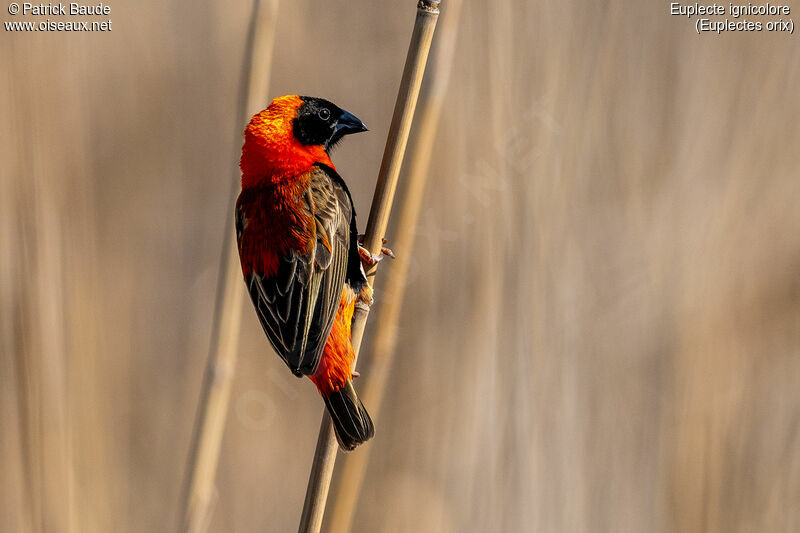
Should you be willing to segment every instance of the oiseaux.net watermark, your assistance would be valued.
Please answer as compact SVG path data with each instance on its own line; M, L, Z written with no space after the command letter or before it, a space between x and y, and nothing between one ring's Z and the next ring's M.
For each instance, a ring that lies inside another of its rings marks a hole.
M111 8L108 4L101 3L93 4L85 4L77 2L64 3L60 2L50 3L10 2L7 7L8 14L13 17L25 17L29 20L18 20L12 19L3 21L4 30L10 32L105 32L112 31Z

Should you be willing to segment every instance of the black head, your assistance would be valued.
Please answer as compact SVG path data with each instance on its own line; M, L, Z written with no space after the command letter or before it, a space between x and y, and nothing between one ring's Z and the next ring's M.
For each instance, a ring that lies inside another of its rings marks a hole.
M341 109L329 101L319 98L300 96L304 104L297 110L297 115L293 122L293 132L296 139L302 144L307 146L322 145L329 151L344 135L366 131L366 127L361 120L350 113Z

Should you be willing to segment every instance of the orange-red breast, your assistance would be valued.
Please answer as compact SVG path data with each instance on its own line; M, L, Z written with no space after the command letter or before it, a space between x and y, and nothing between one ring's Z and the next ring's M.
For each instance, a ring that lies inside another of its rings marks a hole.
M372 421L355 392L351 379L354 354L350 339L350 330L355 301L366 282L359 252L353 203L346 185L331 161L328 151L345 135L367 130L362 121L328 101L319 98L291 95L277 98L263 111L253 116L245 131L240 167L242 172L242 190L236 205L237 240L244 278L262 327L276 352L297 376L308 375L320 392L330 413L341 449L351 450L374 435Z

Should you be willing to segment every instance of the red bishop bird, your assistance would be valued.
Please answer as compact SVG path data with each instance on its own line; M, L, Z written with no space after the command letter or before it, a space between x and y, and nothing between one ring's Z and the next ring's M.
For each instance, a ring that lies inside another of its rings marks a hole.
M374 426L352 385L354 353L350 338L351 322L356 298L372 299L361 262L373 263L380 258L370 256L359 244L352 198L345 183L334 167L328 152L346 135L368 130L360 119L324 99L291 95L277 98L264 110L253 116L245 130L241 161L242 189L236 205L236 233L244 279L260 322L273 348L296 376L308 375L320 392L330 413L340 447L348 452L374 435Z

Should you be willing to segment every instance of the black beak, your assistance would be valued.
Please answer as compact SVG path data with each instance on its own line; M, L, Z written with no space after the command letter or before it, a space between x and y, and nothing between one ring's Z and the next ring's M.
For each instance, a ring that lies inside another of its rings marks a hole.
M336 144L343 136L350 134L368 131L368 129L362 121L352 114L344 110L343 109L334 124L333 133L325 148L329 148Z
M364 123L354 115L346 111L342 110L342 111L336 122L334 129L334 133L340 133L340 136L355 133L363 132L368 130Z

